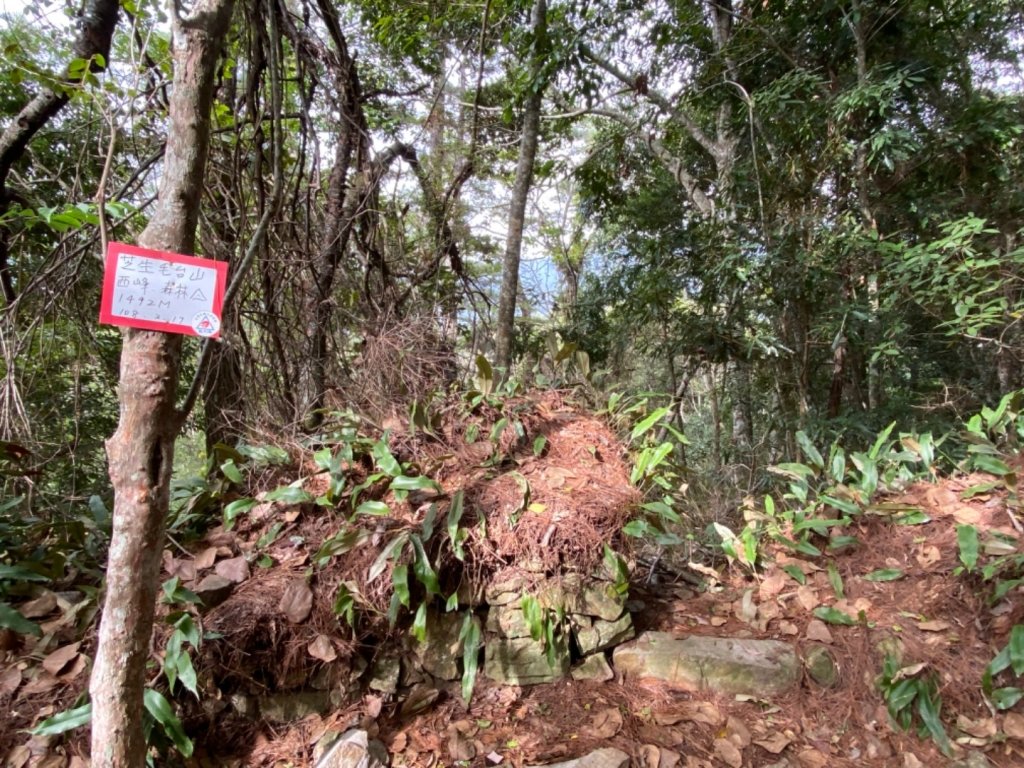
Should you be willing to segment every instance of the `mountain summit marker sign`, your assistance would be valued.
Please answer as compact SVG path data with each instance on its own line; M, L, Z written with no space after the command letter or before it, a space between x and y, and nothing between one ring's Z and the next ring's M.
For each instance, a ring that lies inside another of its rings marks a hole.
M227 269L225 262L147 249L111 241L107 249L99 322L107 324L210 338L219 338Z

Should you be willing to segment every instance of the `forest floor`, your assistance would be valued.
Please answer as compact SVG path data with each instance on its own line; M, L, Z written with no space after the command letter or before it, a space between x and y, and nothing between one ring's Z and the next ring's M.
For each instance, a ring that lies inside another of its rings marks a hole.
M231 715L220 691L241 679L280 682L317 673L334 657L355 650L351 639L343 641L332 603L341 575L317 577L333 588L318 590L302 632L280 617L282 592L296 574L309 573L311 558L331 532L320 508L307 504L261 516L256 509L233 533L217 528L194 546L165 553L166 573L195 584L215 563L267 557L270 567L253 567L236 593L204 619L206 629L244 632L249 646L196 659L204 691L217 691L183 719L197 747L189 766L312 766L315 746L325 734L358 725L385 744L394 766L524 766L556 763L608 745L620 748L641 768L888 766L992 765L1001 768L1024 765L1024 706L998 712L981 690L984 671L1024 619L1024 600L1014 583L999 600L992 600L993 584L979 575L982 564L1024 553L1005 487L976 492L990 476L960 475L914 485L885 499L890 507L921 512L914 525L897 525L890 518L860 516L844 532L858 543L816 559L796 558L778 546L762 552L757 569L711 561L704 563L635 560L628 604L638 634L650 630L676 634L788 641L802 655L814 647L826 647L838 671L837 683L826 688L807 678L789 693L770 700L677 690L651 680L567 681L524 687L499 686L481 676L467 708L457 683L437 682L432 704L412 715L401 698L365 691L344 708L283 725ZM633 498L623 452L606 424L557 400L518 410L527 435L544 434L546 449L515 451L523 436L505 442L506 462L529 481L531 503L515 532L491 525L489 552L496 561L507 561L511 549L534 559L552 548L573 553L623 523L622 507ZM58 737L30 737L25 729L73 704L86 687L95 622L64 593L43 591L19 609L44 627L43 639L0 649L0 709L9 713L0 726L0 752L6 766L83 766L87 743L83 729ZM518 493L472 445L451 453L472 420L455 425L436 447L401 435L394 455L425 450L435 458L431 473L444 486L475 487L475 504L513 500ZM933 741L895 726L878 685L886 655L900 657L898 680L935 680L942 721L952 746L944 757ZM977 567L964 572L958 530L973 525L981 550ZM387 497L395 517L422 515L415 502ZM365 571L384 545L376 542L347 566ZM383 598L362 583L369 602ZM259 548L274 524L273 544ZM996 678L996 686L1008 684L1009 670ZM571 500L583 504L574 521Z

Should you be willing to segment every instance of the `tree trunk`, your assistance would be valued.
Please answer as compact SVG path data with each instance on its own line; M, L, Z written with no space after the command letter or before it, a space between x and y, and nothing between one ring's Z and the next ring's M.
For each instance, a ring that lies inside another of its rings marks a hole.
M538 143L543 91L541 80L543 42L546 37L546 0L535 0L531 19L534 37L534 51L530 67L530 91L525 104L519 156L510 204L507 238L502 270L502 280L498 309L496 335L496 365L503 370L503 376L508 376L512 363L516 304L519 282L519 270L528 194L531 186Z
M70 100L70 90L47 89L43 90L18 113L0 136L0 217L6 212L10 202L6 187L6 181L12 167L22 156L30 141ZM96 72L104 69L109 55L112 37L117 21L120 4L118 0L90 0L82 10L79 35L73 47L73 58L91 61L90 70ZM0 227L0 287L7 303L12 303L16 297L8 260L7 230ZM85 73L74 79L67 79L70 85L80 84ZM103 65L96 60L97 55L103 58Z
M182 418L175 408L181 345L181 336L130 329L124 335L120 373L120 423L107 445L111 479L115 494L112 538L107 567L106 593L90 690L93 708L91 766L129 768L144 765L146 745L142 729L143 693L150 642L175 440ZM156 212L139 239L141 246L188 254L193 252L208 145L213 82L217 60L231 17L234 0L197 0L189 17L173 19L174 82L170 104L168 138Z

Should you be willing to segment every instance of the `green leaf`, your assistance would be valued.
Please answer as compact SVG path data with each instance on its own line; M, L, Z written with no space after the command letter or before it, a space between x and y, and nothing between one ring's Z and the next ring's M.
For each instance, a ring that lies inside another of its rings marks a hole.
M311 501L315 498L309 492L300 487L290 485L279 487L267 493L263 498L267 501L276 501L288 504L297 504Z
M829 582L832 587L837 598L841 600L845 598L843 580L834 563L829 562L827 566L827 575Z
M367 582L368 584L374 581L385 571L390 560L400 556L403 549L409 538L409 532L404 532L399 534L384 547L371 565L368 573Z
M411 633L416 640L421 643L425 642L427 626L427 606L425 601L420 603L417 609L411 629Z
M91 720L91 702L57 714L43 721L30 731L31 734L41 736L54 736L62 734L74 729L88 724Z
M39 625L28 620L17 611L5 602L0 602L0 628L8 629L20 634L26 635L41 636L42 631Z
M919 695L917 701L918 714L932 738L944 755L948 757L952 756L952 748L940 718L940 701L937 691L933 696L927 695Z
M972 572L978 562L980 546L978 532L976 528L972 525L961 524L956 527L959 552L959 558L968 572Z
M408 574L408 567L405 563L395 567L392 573L392 582L395 594L402 605L408 608L410 605L410 592Z
M857 620L853 617L833 607L820 606L814 609L813 614L817 617L828 623L832 624L852 626L857 624Z
M534 456L538 457L542 455L547 445L548 441L544 435L540 435L533 441L533 452Z
M922 525L931 522L931 518L922 511L918 510L897 516L893 518L893 523L897 525L910 526Z
M346 553L364 544L372 538L372 534L364 529L354 527L347 529L343 529L333 536L323 541L320 548L313 557L314 562L323 565L329 558Z
M478 670L479 656L482 634L479 620L471 611L467 611L460 634L463 644L463 665L464 669L461 686L462 695L464 702L468 707L474 688Z
M476 378L476 387L485 397L490 395L493 391L494 385L494 374L493 369L488 360L481 354L476 356L475 362L477 367L478 375Z
M413 490L432 490L439 493L442 492L442 488L437 482L430 478L423 476L410 477L401 474L393 479L390 486L390 490L404 490L408 491Z
M402 469L400 464L390 451L387 445L384 441L380 440L374 443L371 451L377 467L383 472L391 477L397 477L403 474Z
M427 556L422 541L418 535L412 534L411 539L415 554L413 566L416 578L427 590L428 597L440 593L440 587L438 577Z
M355 513L358 515L381 516L389 516L392 512L386 503L379 501L372 500L363 502L356 508Z
M1008 465L1000 459L994 457L981 454L973 455L972 463L974 467L988 473L1001 476L1009 475L1012 471Z
M453 592L446 600L445 608L446 614L456 610L459 605L459 598L457 592Z
M463 489L459 489L452 496L450 505L446 520L446 528L455 556L460 561L464 559L464 553L459 536L460 524L463 515L464 497Z
M524 619L529 629L531 638L535 641L540 640L544 633L544 612L537 598L531 595L524 595L521 600L521 608Z
M904 572L899 569L879 569L866 574L863 579L874 582L885 582L898 580L904 577Z
M145 689L144 694L144 704L147 711L161 727L165 734L184 757L191 757L193 750L193 743L186 735L180 721L175 714L167 699L160 693L152 689Z
M345 620L349 625L354 627L355 623L355 617L356 591L346 582L341 582L338 586L334 602L332 607L335 614Z
M224 507L223 514L225 529L230 531L234 525L238 516L247 512L256 506L258 502L254 499L250 498L242 498L231 502Z
M1012 628L1007 647L1009 652L1010 664L1013 670L1014 674L1019 676L1024 673L1024 625L1018 624Z
M177 677L186 689L188 690L199 700L200 698L197 687L197 676L190 655L187 651L183 651L177 655L176 662Z
M820 453L803 431L798 431L795 436L797 442L804 455L811 465L820 471L824 468L824 462Z
M787 565L783 567L783 571L800 584L805 586L806 582L806 575L797 565Z
M642 538L649 535L652 535L657 532L646 520L633 520L625 525L622 530L624 534L636 538Z
M991 695L991 699L994 706L999 710L1004 710L1009 709L1016 705L1024 696L1024 689L1013 687L1005 687L994 690Z
M636 424L633 429L630 436L630 440L633 441L644 435L648 431L671 410L667 407L663 407L657 409L645 418Z
M20 565L6 565L0 564L0 579L7 579L17 581L28 581L46 583L52 580L47 577Z
M229 459L220 465L220 469L223 475L229 480L234 483L239 484L243 484L243 477L239 469L235 463L234 459Z

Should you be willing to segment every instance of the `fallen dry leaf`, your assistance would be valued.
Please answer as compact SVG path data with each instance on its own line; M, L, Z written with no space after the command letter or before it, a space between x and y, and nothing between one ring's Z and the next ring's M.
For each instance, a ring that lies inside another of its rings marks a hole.
M250 570L249 565L244 556L240 556L218 562L215 567L215 573L237 584L244 582L250 578Z
M811 611L819 605L818 595L816 590L809 586L805 585L797 588L796 594L798 601L805 611Z
M834 640L830 631L823 621L816 619L812 619L808 624L805 635L806 639L827 644L832 644Z
M27 745L19 745L8 753L5 763L5 768L23 768L28 762L31 757L31 751Z
M797 760L802 768L824 768L828 763L828 758L821 752L811 747L800 752L797 756Z
M624 722L622 716L617 707L609 707L597 712L591 725L582 730L591 738L606 739L610 739L620 731Z
M87 665L87 657L83 654L79 654L70 665L66 666L60 675L58 675L59 679L62 683L69 683L79 676L85 669Z
M34 679L29 681L22 690L22 695L32 695L46 692L57 686L59 682L55 676L44 670L40 670Z
M306 620L311 613L313 601L313 592L303 578L290 581L282 596L279 605L279 611L284 614L291 623L298 624Z
M193 563L197 571L207 569L213 566L216 561L217 553L217 546L212 546L205 549L194 557Z
M71 662L75 659L78 654L78 649L81 644L80 642L76 642L55 650L42 660L42 665L43 669L55 676L59 675L61 671Z
M18 611L24 617L30 619L36 619L44 617L53 612L57 607L57 596L52 592L47 590L42 595L19 606Z
M738 718L734 716L729 716L726 723L726 728L727 738L731 741L738 747L742 749L750 745L751 741L751 736L750 732L744 723Z
M975 507L961 504L954 508L953 513L954 519L959 523L967 525L976 525L981 519L981 511Z
M742 768L743 758L742 753L739 748L728 739L719 738L714 741L713 747L715 755L731 768Z
M1016 713L1009 713L1005 715L1003 722L1003 731L1009 737L1020 740L1024 740L1024 716Z
M404 751L408 744L408 737L405 731L401 731L395 735L390 744L390 751L394 754L396 754Z
M784 635L793 636L799 634L799 629L793 622L782 620L778 626L779 632Z
M678 752L668 749L660 749L660 760L658 768L676 768L682 759L682 757Z
M791 739L781 732L776 732L765 738L752 742L758 746L773 754L779 754L784 750L792 743Z
M940 632L950 628L952 626L949 622L941 620L921 621L917 625L920 630L928 632Z
M759 596L763 602L768 600L779 594L785 587L789 577L784 571L778 570L771 573L770 575L763 579L759 587Z
M724 617L720 616L713 616L710 620L711 626L716 627L720 627L728 623L728 619Z
M903 756L903 768L924 768L924 764L912 753L907 752Z
M337 652L330 640L326 635L318 634L316 638L308 645L307 650L310 655L314 658L324 662L329 663L337 659Z
M5 696L13 694L21 683L22 679L22 672L17 667L11 666L0 673L0 696Z
M937 547L930 545L923 545L914 556L921 567L927 570L937 563L941 558L941 553Z
M696 722L716 726L723 722L721 711L712 703L703 701L684 702L668 711L655 713L653 717L656 724L661 725L672 725L684 721Z

